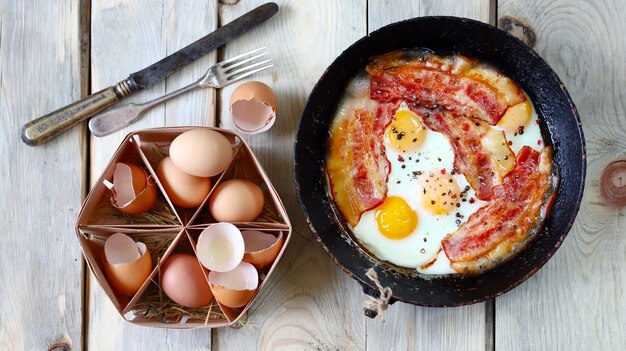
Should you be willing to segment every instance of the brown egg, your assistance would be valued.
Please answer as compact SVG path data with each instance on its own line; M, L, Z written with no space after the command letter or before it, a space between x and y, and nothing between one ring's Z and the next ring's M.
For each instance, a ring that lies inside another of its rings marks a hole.
M182 171L188 174L199 177L209 177L217 175L224 171L231 162L233 155L232 146L229 140L219 132L200 128L187 131L181 134L175 138L170 146L169 153L174 164Z
M249 180L241 179L233 179L224 182L216 186L209 200L209 209L211 214L217 221L224 222L250 222L255 220L262 212L264 205L264 196L259 186Z
M157 195L157 187L153 178L142 168L130 163L116 163L112 183L104 182L112 192L111 198L111 202L114 207L127 214L141 214L151 209L156 201Z
M109 284L116 292L128 296L134 296L148 278L152 270L152 263L150 254L144 243L136 243L133 239L126 235L121 233L115 233L108 238L105 242L103 261L103 268Z
M258 271L269 265L273 262L279 253L284 239L281 231L277 237L271 234L261 232L259 231L253 230L251 231L242 231L242 234L245 246L245 252L243 260L252 264Z
M176 303L186 307L192 308L203 307L209 305L213 298L212 293L204 274L203 269L194 255L186 254L176 254L167 258L161 266L161 286L165 294Z
M200 205L208 195L211 188L211 181L209 177L197 177L186 173L177 168L170 157L165 157L159 164L157 170L157 176L170 200L176 205L185 208L192 208Z
M237 308L245 306L253 297L258 287L258 272L250 263L242 262L232 270L227 272L210 272L209 277L210 286L217 301L223 305L233 308Z
M230 101L230 107L233 124L237 131L248 134L256 134L268 130L274 123L276 119L277 101L276 95L270 87L263 83L256 81L252 81L241 84L232 93Z

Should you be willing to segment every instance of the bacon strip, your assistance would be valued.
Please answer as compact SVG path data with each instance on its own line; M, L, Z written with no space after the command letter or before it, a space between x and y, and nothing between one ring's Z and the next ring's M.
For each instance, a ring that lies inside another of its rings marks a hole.
M330 182L333 198L343 216L350 225L355 226L359 221L362 213L379 205L384 201L387 193L387 180L390 170L390 164L385 155L385 148L383 144L383 133L397 108L397 104L376 104L375 112L371 110L360 108L355 109L347 116L334 125L328 144L326 167Z
M444 134L448 139L454 151L455 156L454 167L457 172L465 175L472 188L475 189L477 197L482 200L487 200L491 198L494 185L500 183L497 175L493 168L490 153L483 147L482 138L484 135L484 130L471 119L466 117L454 117L448 112L440 109L434 110L429 110L411 105L411 109L420 116L427 127L432 130Z
M450 57L442 57L429 53L422 52L420 55L410 52L395 52L375 58L367 67L366 71L371 75L370 96L374 101L387 102L403 100L421 105L428 108L436 108L441 106L455 115L480 119L492 125L496 125L509 107L526 100L520 89L509 79L500 75L492 76L482 75L470 69L475 62L458 55ZM506 94L501 89L504 85L508 94Z
M468 220L458 230L442 241L442 245L453 269L462 274L478 274L490 269L512 258L524 248L536 236L553 200L556 187L556 176L552 176L552 148L547 146L540 153L525 145L520 151L516 160L516 166L504 179L502 183L494 188L493 197L489 203L470 216Z

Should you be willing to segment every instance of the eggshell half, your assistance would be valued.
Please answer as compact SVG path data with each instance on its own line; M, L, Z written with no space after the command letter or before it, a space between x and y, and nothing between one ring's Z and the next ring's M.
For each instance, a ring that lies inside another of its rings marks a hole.
M159 162L157 170L157 175L165 191L173 204L185 208L192 208L200 205L208 195L211 188L211 181L209 177L197 177L186 173L177 168L169 156Z
M283 241L283 236L281 231L277 237L271 234L265 233L258 231L242 231L242 234L245 246L245 252L243 260L250 263L260 270L269 265L274 261L281 249Z
M241 179L231 179L216 186L209 200L209 210L211 214L217 221L226 222L249 222L253 221L261 214L264 204L264 196L259 186L249 180Z
M226 272L231 270L238 266L243 259L245 248L243 238L239 229L231 223L216 223L203 230L198 239L196 247L196 254L202 265L212 271L219 272Z
M270 87L263 83L255 81L251 81L240 85L232 94L230 101L230 107L233 124L236 130L242 133L249 134L256 134L267 130L272 127L276 119L277 101L276 95Z
M232 270L227 272L210 272L209 277L209 283L216 300L227 307L236 308L245 306L252 298L258 286L258 273L254 266L246 262L242 262Z
M235 290L227 289L219 285L211 286L212 292L216 299L218 301L223 305L232 308L239 308L245 306L253 297L256 291L257 290Z
M152 269L152 262L150 254L145 244L140 242L135 243L133 239L126 235L121 233L115 233L108 238L105 242L103 261L103 267L107 280L113 289L119 293L128 296L134 296L149 276Z
M128 163L117 163L114 171L111 202L114 207L123 212L129 214L140 214L151 209L156 201L157 195L157 187L155 181L149 176L145 170L135 165Z
M161 286L165 294L176 303L186 307L193 308L203 307L209 305L213 298L213 295L200 265L195 256L188 254L174 254L167 258L161 266Z
M230 141L223 135L216 131L204 129L192 129L177 136L172 143L169 150L170 156L175 165L182 171L188 174L199 177L209 177L217 175L224 171L231 162L233 155L232 147Z

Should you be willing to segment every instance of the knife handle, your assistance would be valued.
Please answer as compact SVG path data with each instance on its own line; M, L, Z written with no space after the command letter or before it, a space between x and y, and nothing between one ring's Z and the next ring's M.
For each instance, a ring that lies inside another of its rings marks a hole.
M21 135L23 142L30 146L34 146L42 144L61 134L81 122L111 106L117 102L122 98L138 90L136 85L129 84L129 80L127 79L115 85L102 90L73 103L48 114L33 120L25 124L22 129Z

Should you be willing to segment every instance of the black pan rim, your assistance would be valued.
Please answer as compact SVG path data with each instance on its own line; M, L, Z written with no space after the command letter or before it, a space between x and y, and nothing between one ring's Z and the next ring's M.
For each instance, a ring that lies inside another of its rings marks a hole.
M361 38L346 49L331 63L319 79L309 95L302 117L306 116L309 111L311 100L319 88L321 83L328 72L345 53L358 46L379 32L386 31L399 26L406 26L416 22L427 21L454 21L460 23L467 23L492 31L496 30L508 40L524 47L527 52L550 72L551 78L558 84L567 104L575 119L582 154L581 169L582 176L578 187L574 190L576 194L576 201L571 208L575 214L569 218L568 223L560 228L561 234L553 247L544 254L534 267L518 280L504 288L476 299L467 300L457 303L447 303L443 304L433 303L421 303L399 296L394 295L394 299L416 305L434 307L461 306L480 302L494 298L518 286L539 270L554 254L560 246L572 227L580 206L583 196L586 172L586 147L580 117L566 88L554 70L533 50L520 40L509 34L489 24L470 19L450 16L427 16L396 22L381 28ZM376 290L375 285L349 269L336 258L317 231L312 221L304 199L300 190L301 188L299 173L301 173L301 165L296 161L294 165L294 177L299 203L307 221L317 241L336 264L345 272L365 287ZM301 117L294 145L295 152L298 156L298 148L303 147L299 141L303 132L303 118Z

